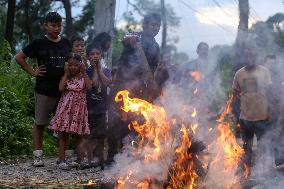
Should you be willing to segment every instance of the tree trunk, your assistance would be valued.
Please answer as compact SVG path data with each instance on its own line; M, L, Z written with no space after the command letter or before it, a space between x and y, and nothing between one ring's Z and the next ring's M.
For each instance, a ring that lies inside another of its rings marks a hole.
M159 1L161 2L161 8L162 24L162 39L161 48L161 52L162 62L163 60L163 55L165 51L166 46L167 34L167 19L166 14L165 1L163 0Z
M96 1L95 10L95 16L94 20L95 26L95 35L99 34L97 33L105 32L110 33L108 34L113 35L114 24L116 0L98 0Z
M239 0L239 23L237 36L236 41L236 63L237 67L240 67L244 65L245 63L245 61L244 63L241 57L242 57L243 51L246 45L246 43L248 36L248 30L249 12L249 0Z
M112 36L114 36L114 24L115 12L116 0L97 0L96 3L95 8L94 27L94 31L95 35L96 35L102 32L105 32L111 35ZM107 64L108 68L111 68L112 67L111 56L112 55L111 48L108 53L109 60L107 60Z
M75 30L73 24L72 17L72 13L70 0L62 0L62 2L64 6L66 18L66 34L68 39L69 37L69 39L75 34Z
M25 0L24 3L25 18L26 28L26 32L28 36L28 40L31 41L33 40L32 25L30 11L31 0Z
M8 7L7 14L6 25L5 34L5 38L10 44L12 47L13 37L14 22L15 12L16 0L8 0Z

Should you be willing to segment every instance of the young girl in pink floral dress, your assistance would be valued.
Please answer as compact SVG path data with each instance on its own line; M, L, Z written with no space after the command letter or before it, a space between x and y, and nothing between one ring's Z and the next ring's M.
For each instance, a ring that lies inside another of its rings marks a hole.
M88 116L86 100L86 90L92 88L92 82L86 74L86 68L79 54L70 54L67 58L67 62L64 69L65 72L59 84L59 89L62 93L55 115L51 121L49 128L50 129L56 132L59 132L59 158L60 162L59 164L59 168L64 169L68 169L69 167L65 159L65 149L67 149L68 142L70 134L78 135L79 140L83 138L81 137L90 133L88 125Z

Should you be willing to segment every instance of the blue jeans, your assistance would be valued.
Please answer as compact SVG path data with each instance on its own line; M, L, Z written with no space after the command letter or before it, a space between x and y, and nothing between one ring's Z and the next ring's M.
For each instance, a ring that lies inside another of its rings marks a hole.
M252 151L254 133L256 135L257 139L258 142L259 142L268 129L269 127L269 123L267 120L255 121L249 121L241 119L240 118L241 135L243 142L243 148L245 152L245 154L243 158L243 163L248 164L246 165L252 166ZM261 148L261 143L258 143L259 146L257 147L260 148Z

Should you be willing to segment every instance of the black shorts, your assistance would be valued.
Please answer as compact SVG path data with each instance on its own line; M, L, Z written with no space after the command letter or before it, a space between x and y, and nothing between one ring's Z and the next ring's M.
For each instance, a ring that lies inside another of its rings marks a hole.
M106 137L107 131L106 113L103 113L99 114L89 114L88 117L90 132L90 136L93 138L102 138Z

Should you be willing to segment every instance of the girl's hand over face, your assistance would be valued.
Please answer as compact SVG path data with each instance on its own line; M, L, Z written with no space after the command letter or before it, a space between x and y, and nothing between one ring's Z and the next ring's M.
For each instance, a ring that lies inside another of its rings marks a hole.
M86 67L84 63L81 63L80 66L80 73L82 74L86 74Z
M70 75L70 70L69 69L68 62L65 62L64 69L65 74L68 76Z
M97 71L100 72L101 72L102 66L101 68L101 63L99 61L97 64Z

